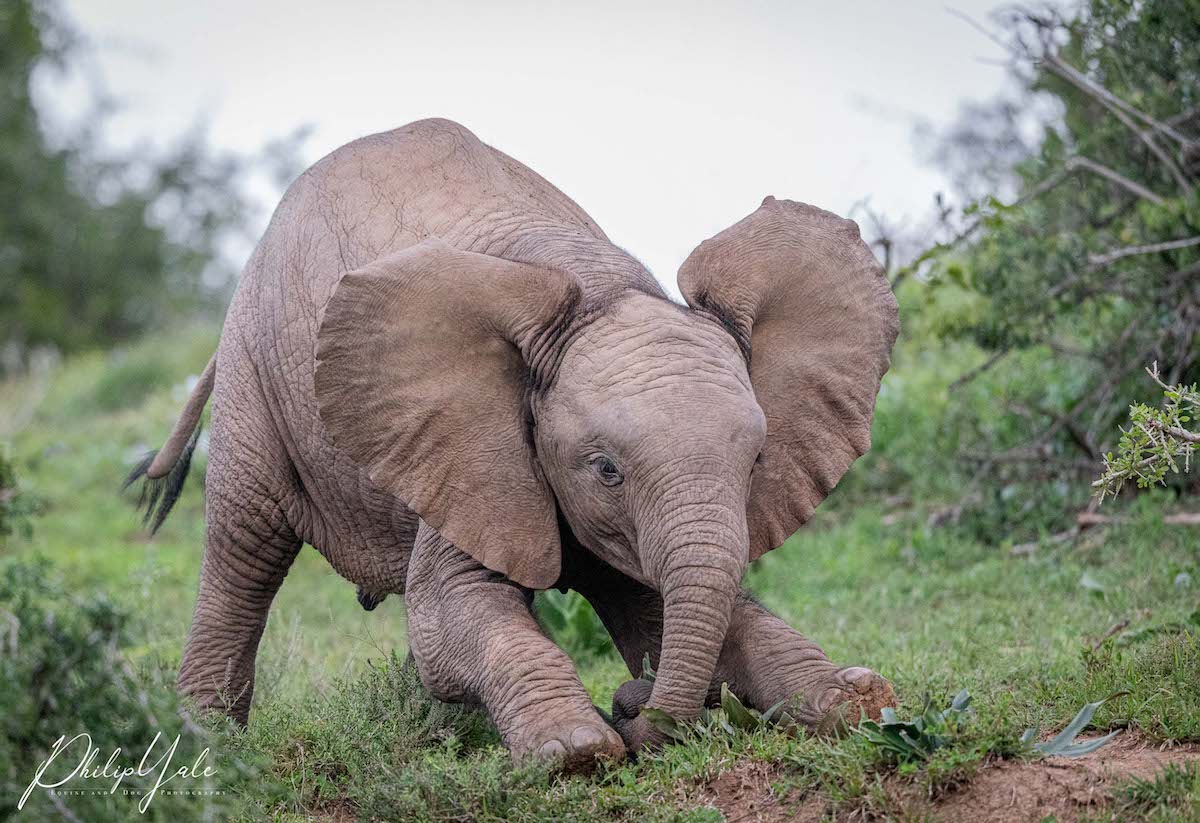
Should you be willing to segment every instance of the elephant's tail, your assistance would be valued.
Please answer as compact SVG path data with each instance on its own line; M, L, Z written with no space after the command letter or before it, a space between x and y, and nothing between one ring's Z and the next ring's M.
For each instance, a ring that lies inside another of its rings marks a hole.
M171 434L161 449L149 453L130 473L122 486L123 490L142 480L142 485L137 507L144 512L143 525L149 525L152 535L162 525L182 492L188 473L192 457L201 432L201 415L213 388L216 369L215 353L203 371L184 408Z

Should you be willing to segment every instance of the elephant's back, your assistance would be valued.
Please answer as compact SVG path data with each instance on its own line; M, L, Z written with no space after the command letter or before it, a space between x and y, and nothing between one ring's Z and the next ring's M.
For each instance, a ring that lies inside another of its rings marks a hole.
M358 139L335 150L304 172L285 193L261 242L259 265L246 268L247 279L275 281L270 291L283 284L287 298L296 299L299 290L312 309L322 310L342 274L434 236L455 247L486 252L491 242L527 225L555 226L608 242L601 228L574 201L527 166L484 143L466 128L445 119L429 119Z

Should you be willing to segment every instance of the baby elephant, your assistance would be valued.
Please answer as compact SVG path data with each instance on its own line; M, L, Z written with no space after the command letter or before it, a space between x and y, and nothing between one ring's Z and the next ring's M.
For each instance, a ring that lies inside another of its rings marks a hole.
M789 698L792 717L816 731L840 716L876 715L895 700L889 682L865 668L838 668L817 646L752 600L739 586L748 562L783 543L807 518L867 447L875 399L898 329L896 302L854 223L809 205L767 197L756 211L693 250L677 276L687 306L671 301L643 264L614 244L579 206L540 176L453 122L430 119L344 145L309 169L288 190L242 275L219 345L167 443L129 478L147 480L148 519L160 524L179 493L208 396L213 400L206 508L207 527L198 598L178 680L180 691L245 723L251 702L256 651L273 598L303 542L316 547L371 607L390 593L404 594L412 653L425 686L439 699L483 704L514 756L555 756L572 769L665 740L639 711L647 705L682 720L695 717L723 681L748 705L764 709ZM568 657L541 632L529 609L531 589L576 589L593 605L635 677L647 653L658 674L652 685L628 684L617 693L615 732L595 710Z

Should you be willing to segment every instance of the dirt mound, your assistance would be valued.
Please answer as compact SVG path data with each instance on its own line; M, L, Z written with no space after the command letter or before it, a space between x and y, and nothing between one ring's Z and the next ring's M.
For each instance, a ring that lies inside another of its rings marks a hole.
M692 798L695 805L716 807L729 823L747 823L751 821L767 823L778 821L820 821L826 808L825 798L815 794L807 796L796 803L785 803L773 792L771 783L777 777L773 765L760 761L738 763L734 768L721 774L701 786L699 793Z
M1033 761L995 761L983 766L973 779L957 790L931 801L916 787L893 776L884 780L889 799L908 816L980 823L1041 820L1051 815L1059 820L1073 820L1086 813L1098 811L1112 802L1111 789L1135 777L1149 780L1169 764L1200 760L1200 746L1163 747L1136 733L1124 733L1096 752L1080 758L1055 758ZM771 786L778 776L772 764L745 761L701 786L693 802L718 808L731 823L796 820L817 822L829 810L825 797L815 794L798 799L777 797Z

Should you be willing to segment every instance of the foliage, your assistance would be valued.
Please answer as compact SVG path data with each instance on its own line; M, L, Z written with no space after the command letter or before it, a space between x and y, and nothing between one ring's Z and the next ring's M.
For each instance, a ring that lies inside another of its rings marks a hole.
M781 700L763 712L747 707L729 688L727 683L722 683L720 688L719 713L703 708L696 723L689 723L678 720L663 710L652 708L643 708L640 713L656 728L672 740L685 741L693 734L710 734L717 730L734 735L738 730L751 733L769 728L773 722L785 728L794 728L796 720L783 708L790 700ZM642 678L651 682L656 678L647 653L643 663Z
M100 106L88 119L89 127L71 135L48 136L32 91L39 73L67 70L82 41L55 12L50 0L12 0L0 6L0 85L4 90L4 105L0 107L0 201L13 206L0 211L0 348L7 348L0 371L20 364L32 347L50 346L69 351L126 340L165 320L224 308L231 276L220 261L219 248L246 223L251 207L239 183L262 160L212 152L200 134L189 134L161 157L144 149L126 159L100 149L106 110ZM290 166L297 137L271 148L283 167Z
M178 735L178 748L169 761L168 777L179 767L193 765L216 740L218 731L200 728L187 717L170 686L149 671L135 672L124 650L130 640L128 615L101 593L81 598L70 597L58 582L48 561L38 560L5 563L0 570L0 693L3 697L0 727L0 793L11 799L20 798L34 777L37 764L49 758L60 735L67 741L82 733L99 752L97 769L115 748L127 754L119 766L136 766L158 733L163 737L145 763L156 765ZM182 811L203 808L211 815L228 811L255 774L250 759L203 758L217 773L201 780L180 777L169 787L217 792L200 798L174 795L164 790L147 803L145 817L152 820L174 820ZM68 819L126 820L141 798L84 791L76 796L52 796L39 789L30 796L24 812L36 820L54 815ZM83 758L85 740L68 746L45 773L43 783L61 782ZM155 783L156 773L124 779L120 789L149 790ZM65 789L109 788L114 781L77 779Z
M901 763L927 759L936 751L944 747L960 734L962 728L972 717L969 692L963 688L956 695L946 709L940 711L933 707L932 700L927 699L921 713L909 721L900 721L894 709L884 707L879 721L865 720L856 731L873 745L879 747Z
M583 661L600 657L610 657L615 659L616 651L609 634L591 606L581 595L573 591L548 590L537 594L536 612L539 622L554 641L576 661Z
M28 539L31 534L31 519L38 509L37 503L30 493L21 489L15 469L4 448L0 446L0 546L9 537L17 533Z
M987 374L992 403L985 409L971 402L957 418L959 453L983 488L979 501L988 507L1001 489L1024 501L1046 496L1046 490L1067 489L1060 516L1087 498L1082 478L1095 475L1105 452L1114 447L1128 400L1150 400L1137 374L1146 362L1157 359L1169 384L1191 383L1200 377L1200 294L1193 288L1200 268L1200 3L1195 0L1148 0L1145 4L1092 0L1068 20L1052 10L1009 9L999 14L993 38L1008 50L1018 94L965 111L961 123L945 135L934 156L956 181L967 205L956 213L945 203L945 237L913 265L926 276L931 307L944 291L962 295L960 312L943 320L941 334L978 345L983 357L954 385L961 399L969 399L968 383ZM1002 518L1005 529L1053 524L1018 509Z
M1099 701L1085 704L1068 725L1049 741L1035 742L1039 730L1035 727L1028 728L1021 737L1021 743L1030 747L1033 752L1043 756L1079 757L1094 752L1109 742L1119 731L1114 731L1098 738L1080 743L1075 742L1077 737L1088 725L1097 709L1115 698L1127 695L1125 690L1110 695Z
M1191 422L1200 406L1200 391L1196 384L1168 386L1159 381L1157 367L1148 373L1164 389L1165 401L1161 411L1137 402L1130 409L1130 429L1123 429L1116 458L1110 451L1105 457L1103 475L1092 484L1101 502L1106 496L1119 494L1124 484L1132 479L1140 489L1164 482L1168 471L1190 471L1195 444L1200 441L1200 433L1191 430Z

